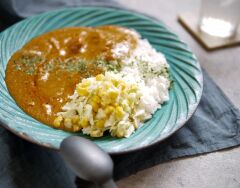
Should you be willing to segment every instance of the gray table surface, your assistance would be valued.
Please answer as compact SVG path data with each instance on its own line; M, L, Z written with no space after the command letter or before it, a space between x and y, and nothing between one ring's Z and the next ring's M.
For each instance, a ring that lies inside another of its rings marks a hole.
M117 183L120 188L136 187L141 188L192 188L240 188L240 147L235 148L193 157L179 159L164 163L139 172L131 176L118 181ZM240 108L240 84L238 80L240 77L240 47L228 48L212 52L208 52L201 47L184 29L177 21L177 16L184 12L198 12L200 5L200 0L122 0L118 2L127 7L147 14L155 17L165 22L173 32L175 32L182 40L186 42L195 54L200 62L201 66L206 70L213 79L231 100L237 108Z

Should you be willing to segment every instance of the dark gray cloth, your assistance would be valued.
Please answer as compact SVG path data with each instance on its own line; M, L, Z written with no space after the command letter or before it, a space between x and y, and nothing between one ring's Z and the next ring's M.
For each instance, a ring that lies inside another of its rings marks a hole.
M4 21L6 25L10 25L17 21L22 20L20 19L25 18L45 11L49 11L60 8L67 7L71 7L83 5L101 5L116 6L119 4L111 0L0 0L0 12L2 21Z
M175 134L165 141L147 149L130 154L114 156L115 168L115 174L116 178L120 178L157 164L176 158L211 152L240 145L240 111L234 107L234 106L215 83L212 80L205 71L203 71L204 85L203 94L199 105L195 113L185 126L175 133Z
M212 80L205 71L203 71L204 81L204 87L202 99L194 115L186 125L172 136L163 142L141 151L134 152L134 153L112 156L115 167L114 173L115 179L119 179L123 177L128 176L138 171L178 157L190 156L198 154L205 153L240 145L240 113ZM17 137L0 126L0 187L7 187L11 188L22 187L26 188L39 187L39 188L46 187L75 187L75 175L65 165L58 153L55 151L49 150L27 142ZM46 0L42 1L33 1L37 4L29 3L25 3L27 7L21 7L21 1L13 0L1 0L0 5L6 5L0 8L5 10L5 15L0 15L0 18L14 18L19 19L37 12L61 7L65 5L71 6L75 4L79 4L79 1L55 0L48 4ZM78 180L79 187L84 187L88 183ZM14 8L5 8L8 6L13 7L10 2L15 2ZM4 22L9 24L11 20L5 19ZM34 2L29 0L24 0L24 2ZM41 4L40 9L37 8L39 4Z

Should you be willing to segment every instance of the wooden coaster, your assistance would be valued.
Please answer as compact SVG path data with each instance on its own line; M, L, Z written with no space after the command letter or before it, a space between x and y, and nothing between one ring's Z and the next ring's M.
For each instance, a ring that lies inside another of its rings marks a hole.
M189 13L183 13L185 14L181 14L178 18L178 21L182 24L185 29L200 42L203 47L210 51L213 50L219 49L220 48L229 47L233 46L240 45L240 33L238 32L234 37L228 38L224 38L214 37L206 34L199 29L198 24L198 16L197 14Z

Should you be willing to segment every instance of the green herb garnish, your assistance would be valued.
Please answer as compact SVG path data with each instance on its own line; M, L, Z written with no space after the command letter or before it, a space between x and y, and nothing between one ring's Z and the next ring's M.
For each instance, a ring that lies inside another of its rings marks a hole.
M13 62L14 66L15 66L16 70L20 70L24 72L29 75L32 75L36 73L36 71L38 64L44 61L44 58L40 56L36 55L28 54L24 54Z
M119 72L121 70L121 66L119 61L118 60L108 61L105 60L100 58L101 59L97 59L96 62L97 67L103 68L105 71L110 71Z
M157 76L162 76L168 79L169 79L169 75L168 68L166 67L161 68L161 69L150 67L149 63L145 61L139 61L138 67L140 72L142 73L144 79L145 78L151 78Z

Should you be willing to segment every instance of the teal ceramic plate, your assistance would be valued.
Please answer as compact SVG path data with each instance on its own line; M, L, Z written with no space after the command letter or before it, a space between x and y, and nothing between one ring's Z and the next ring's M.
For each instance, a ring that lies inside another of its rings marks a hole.
M163 105L161 109L154 114L151 120L148 121L132 135L128 138L119 139L108 136L92 140L106 151L110 153L122 153L144 148L160 141L171 135L184 125L194 112L200 100L203 86L201 69L195 57L185 43L184 43L161 22L147 16L137 13L131 11L113 8L88 6L88 7L69 8L45 13L33 17L20 22L11 27L0 34L0 123L5 127L24 139L46 147L58 149L60 144L63 139L73 134L49 127L31 117L25 113L18 107L8 91L4 80L6 66L9 59L14 52L19 49L27 42L34 37L51 30L64 27L75 26L117 25L135 29L145 38L160 52L164 53L170 66L170 73L174 83L170 91L170 100ZM83 136L80 132L74 135Z

